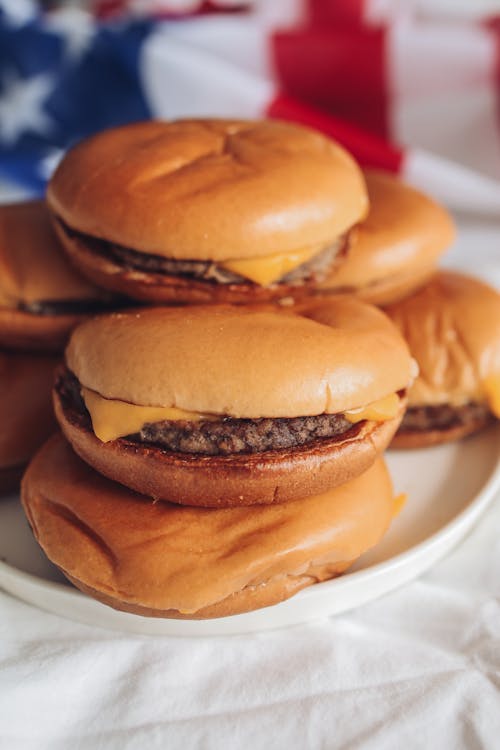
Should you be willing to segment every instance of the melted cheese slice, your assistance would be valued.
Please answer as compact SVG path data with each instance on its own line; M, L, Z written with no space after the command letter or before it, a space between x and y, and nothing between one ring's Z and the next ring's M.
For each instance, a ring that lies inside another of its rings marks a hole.
M107 399L92 390L82 387L81 392L84 402L90 414L94 433L104 443L128 435L139 432L145 424L158 422L166 420L178 420L197 421L217 418L210 415L187 411L173 407L145 407L118 400Z
M500 419L500 374L488 377L484 382L483 386L487 401L490 409L496 417Z
M343 414L350 423L356 423L363 420L378 421L385 421L393 418L398 414L400 407L400 400L397 394L393 393L377 401L371 403L366 406L359 409L347 411Z
M140 431L145 424L171 420L195 421L221 419L217 416L184 410L174 407L145 407L118 400L104 398L94 391L81 386L81 394L91 418L94 434L103 442L108 442ZM345 412L346 419L353 423L367 419L377 421L382 421L393 418L399 411L399 398L395 393L362 409Z
M393 501L394 504L393 509L393 517L397 516L401 512L407 501L408 497L406 493L401 493L395 497Z
M246 278L262 286L267 286L285 275L309 260L322 249L321 247L315 246L280 254L276 254L265 257L229 260L217 263L223 268Z

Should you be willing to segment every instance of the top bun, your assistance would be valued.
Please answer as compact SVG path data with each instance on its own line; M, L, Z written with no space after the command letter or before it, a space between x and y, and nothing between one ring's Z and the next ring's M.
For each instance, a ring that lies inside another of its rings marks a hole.
M76 273L68 261L53 231L45 204L40 201L27 202L0 206L0 306L15 308L21 303L98 299L103 294Z
M411 361L406 345L395 328L382 312L355 300L339 297L322 306L323 312L311 311L311 316L317 315L319 322L300 315L217 306L176 309L156 308L135 312L108 315L85 323L73 333L66 354L67 363L82 385L106 397L144 406L174 406L185 410L244 418L307 416L358 408L406 387L410 381Z
M318 133L303 127L277 121L183 120L172 122L152 121L109 130L83 142L70 151L62 161L49 184L47 199L52 211L72 229L145 253L176 259L213 260L218 261L279 253L329 243L366 215L368 204L363 177L355 162L340 146Z
M416 279L430 275L434 271L438 259L454 240L455 232L453 221L445 208L391 174L375 170L367 170L364 174L368 191L370 208L367 218L353 229L349 238L349 252L345 258L319 286L325 288L370 293L370 288L379 284L397 284L400 279L409 277L409 286Z
M410 297L386 308L386 311L405 337L412 353L419 365L420 373L409 392L409 405L414 406L448 404L460 406L470 402L480 402L489 401L493 411L500 415L500 296L494 289L475 279L458 273L439 272L426 286Z

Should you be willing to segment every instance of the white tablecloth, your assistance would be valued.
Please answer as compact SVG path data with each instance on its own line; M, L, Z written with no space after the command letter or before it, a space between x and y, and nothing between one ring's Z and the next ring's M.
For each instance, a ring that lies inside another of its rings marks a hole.
M290 629L249 636L218 638L158 638L123 635L73 623L39 611L0 592L0 747L8 749L64 750L213 748L217 749L367 748L371 749L416 748L500 748L500 501L498 497L468 539L424 577L398 591L349 614ZM468 222L448 263L472 269L500 285L500 226Z

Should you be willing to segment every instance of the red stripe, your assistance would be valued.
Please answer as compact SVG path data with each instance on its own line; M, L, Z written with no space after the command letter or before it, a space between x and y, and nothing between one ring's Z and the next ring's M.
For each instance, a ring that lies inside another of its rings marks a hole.
M361 165L366 166L380 168L395 172L401 172L404 156L403 150L391 144L386 140L364 130L350 123L314 108L289 96L281 94L276 96L267 108L267 116L291 121L306 125L316 129L336 140L348 150Z
M386 86L386 31L382 29L347 29L310 27L296 31L276 33L271 40L275 70L282 89L295 98L301 99L360 125L382 136L389 134L388 101Z
M249 2L236 3L230 6L219 5L215 0L201 0L195 9L186 11L178 10L169 10L166 3L157 4L156 8L152 2L146 15L158 19L190 17L200 15L223 13L237 13L249 10ZM93 12L96 17L103 20L130 15L130 0L95 0L93 4Z
M491 84L494 88L495 93L496 105L497 132L500 133L500 15L492 16L482 25L492 34L495 44L495 55L491 73Z
M116 17L120 15L124 12L123 4L123 0L98 0L93 3L92 11L97 18L104 19L102 20Z
M357 25L362 25L364 22L364 9L366 4L366 0L308 0L308 14L313 24L322 25L326 23Z

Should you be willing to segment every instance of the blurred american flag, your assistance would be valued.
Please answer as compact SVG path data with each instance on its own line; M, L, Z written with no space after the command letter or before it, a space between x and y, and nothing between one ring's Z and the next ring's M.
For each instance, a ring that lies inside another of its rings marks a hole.
M499 0L284 0L245 2L233 0L99 0L90 3L40 2L33 0L0 0L0 176L39 194L64 151L77 140L104 128L151 117L212 116L254 117L272 115L311 124L339 139L362 163L400 171L409 180L457 208L498 212L500 205Z

